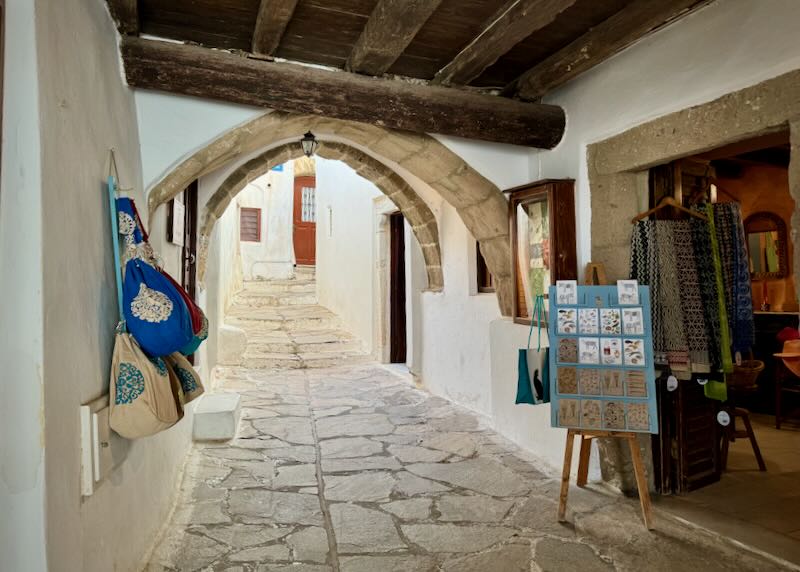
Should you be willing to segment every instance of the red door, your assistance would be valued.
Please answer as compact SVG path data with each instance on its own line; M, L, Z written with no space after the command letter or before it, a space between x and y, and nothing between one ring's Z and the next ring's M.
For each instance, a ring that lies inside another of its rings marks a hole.
M293 235L293 241L296 261L297 265L315 265L316 225L315 176L300 176L295 178L294 183Z

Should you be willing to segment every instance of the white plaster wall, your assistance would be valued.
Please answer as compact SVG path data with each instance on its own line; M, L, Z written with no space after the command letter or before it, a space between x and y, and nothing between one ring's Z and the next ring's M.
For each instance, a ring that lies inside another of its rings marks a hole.
M293 228L293 211L294 183L293 164L290 162L283 165L283 171L272 171L248 184L235 198L239 207L261 208L261 240L257 242L241 241L241 253L244 278L248 280L261 279L279 279L290 278L294 273Z
M33 2L11 2L6 5L3 122L2 181L0 185L0 306L0 436L0 569L36 572L47 570L47 556L45 549L45 489L43 396L43 315L42 238L40 136L37 57Z
M490 322L500 316L497 298L492 294L470 294L470 285L476 278L470 274L468 260L471 252L475 247L475 242L453 207L444 204L438 220L443 259L444 289L441 293L427 292L422 293L422 337L423 351L421 368L423 384L436 394L441 395L484 415L492 415L492 390L490 360Z
M206 371L211 371L218 361L219 342L218 331L224 320L226 312L237 292L241 290L243 283L239 235L239 220L238 207L232 202L215 225L209 247L205 287L201 293L204 310L209 321L209 336L205 344ZM199 183L202 187L203 178Z
M316 162L316 199L317 203L316 256L316 269L317 291L319 303L338 315L346 328L363 342L365 351L373 352L374 297L373 276L375 269L373 199L383 194L372 183L356 174L354 170L343 163L317 157Z
M44 387L45 460L47 556L50 570L98 572L135 569L168 515L182 461L189 445L190 413L177 427L156 436L132 442L115 439L111 445L118 466L90 498L80 498L80 440L79 405L107 393L114 329L118 318L113 269L110 229L104 183L108 170L108 150L115 147L122 185L135 189L132 195L143 205L141 163L133 93L122 84L115 29L103 0L37 0L35 6L41 128L41 176L42 256L38 271L43 272L43 288L20 298L43 296L43 368L38 372ZM24 309L24 318L14 321L15 327L39 316L36 304ZM25 57L24 51L13 50L14 58ZM24 234L14 237L18 251ZM36 411L27 411L31 418L39 417ZM22 423L12 434L26 429ZM42 545L29 548L44 551ZM36 253L29 257L36 264Z
M263 113L262 109L233 104L222 104L193 97L173 95L141 90L135 90L135 98L138 120L138 131L141 148L143 178L146 190L150 188L182 157L195 151L228 129L245 122Z
M407 346L406 364L411 373L419 377L422 373L423 339L424 333L421 327L422 321L422 295L428 286L427 274L422 250L407 220L405 226L405 258L406 280L406 312Z
M760 82L800 67L800 44L797 40L797 31L800 27L800 6L796 0L727 0L715 2L645 39L547 96L545 102L563 106L567 114L566 136L555 150L535 153L531 170L542 178L576 177L576 204L578 220L579 272L589 260L591 216L586 161L586 146L654 118L714 99L725 94Z

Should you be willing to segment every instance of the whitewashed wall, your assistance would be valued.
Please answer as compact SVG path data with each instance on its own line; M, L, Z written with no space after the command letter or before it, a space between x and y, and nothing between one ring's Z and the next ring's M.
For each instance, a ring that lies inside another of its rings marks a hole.
M45 545L45 504L44 427L42 411L44 406L43 287L42 262L43 251L39 100L39 84L33 2L12 2L5 7L5 47L2 176L0 199L0 321L0 436L0 521L0 551L3 569L14 570L45 571L47 564Z
M190 417L169 432L134 442L112 441L116 468L91 497L81 499L79 405L107 393L114 329L118 318L105 181L108 171L108 150L114 147L123 184L134 188L133 197L143 200L137 121L132 92L122 85L115 31L103 0L34 1L8 3L7 39L5 81L3 180L0 229L0 287L5 300L1 312L3 380L2 411L4 442L1 455L0 490L2 568L12 570L134 570L168 514L182 460L189 443Z
M316 206L317 210L316 249L316 267L317 291L319 303L339 315L346 329L361 340L366 351L373 352L374 297L373 275L375 271L376 257L374 250L376 228L374 223L373 200L382 194L373 184L356 174L350 167L339 161L332 161L317 157L316 162Z
M241 252L243 273L245 280L290 278L294 273L293 228L292 224L294 184L293 164L290 162L283 165L283 171L272 171L248 184L237 196L235 203L240 207L261 208L261 240L257 242L241 242Z

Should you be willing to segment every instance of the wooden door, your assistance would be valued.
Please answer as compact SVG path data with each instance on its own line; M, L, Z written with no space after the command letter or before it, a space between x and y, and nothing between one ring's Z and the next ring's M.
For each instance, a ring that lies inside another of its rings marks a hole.
M185 189L183 194L184 214L184 229L182 253L182 268L181 283L184 288L192 299L196 301L196 274L197 252L197 217L198 185L196 180Z
M294 186L293 231L293 240L296 263L300 265L315 265L316 231L316 219L315 176L295 176Z
M405 219L401 213L396 213L390 216L390 363L405 363L407 352L406 301L405 241Z

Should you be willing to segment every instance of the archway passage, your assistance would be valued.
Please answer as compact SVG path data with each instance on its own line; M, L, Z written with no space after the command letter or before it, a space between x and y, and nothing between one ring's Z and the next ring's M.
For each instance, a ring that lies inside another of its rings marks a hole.
M200 249L201 260L205 261L208 240L215 221L243 184L268 170L265 164L277 165L301 155L296 141L310 129L326 142L318 153L325 158L342 160L388 195L410 222L425 257L430 289L442 289L443 283L437 223L426 204L397 171L407 171L428 185L456 210L466 227L478 241L488 267L495 278L499 307L504 315L511 315L512 287L507 201L497 186L478 173L461 158L431 136L387 129L370 125L315 116L271 112L227 132L183 161L151 189L148 201L151 214L193 180L260 149L267 149L262 154L237 168L207 203L207 216L202 223ZM202 280L203 264L199 271Z
M317 154L326 159L339 160L351 167L361 176L369 180L391 200L406 217L419 244L425 261L429 290L438 291L443 288L443 279L437 221L433 213L425 203L402 178L386 166L368 155L344 144L328 142L321 144ZM295 141L268 150L236 168L222 183L206 204L201 222L201 250L198 268L201 281L206 270L208 245L214 225L236 195L251 181L261 177L274 167L303 155L302 149Z

